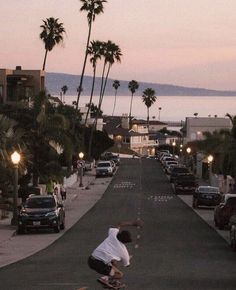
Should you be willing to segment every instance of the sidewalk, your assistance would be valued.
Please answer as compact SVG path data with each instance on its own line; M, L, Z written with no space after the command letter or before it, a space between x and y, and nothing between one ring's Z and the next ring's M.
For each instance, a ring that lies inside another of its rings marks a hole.
M79 180L70 187L67 187L67 198L65 202L66 220L66 226L64 230L57 234L49 232L47 234L35 232L23 235L16 235L16 227L11 226L11 214L6 219L0 220L0 267L2 267L15 262L31 255L41 250L49 245L59 238L81 218L102 196L111 181L111 178L106 178L96 179L94 170L87 173L83 177L83 183L84 187L79 187Z

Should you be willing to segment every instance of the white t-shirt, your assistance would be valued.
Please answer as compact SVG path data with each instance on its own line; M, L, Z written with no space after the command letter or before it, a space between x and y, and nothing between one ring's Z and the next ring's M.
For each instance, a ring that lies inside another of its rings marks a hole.
M108 237L93 251L92 256L97 259L101 260L105 263L108 264L113 260L120 261L122 261L124 266L129 266L130 264L130 259L128 251L125 245L118 240L117 237L118 232L119 234L119 229L117 228L110 228L108 233Z

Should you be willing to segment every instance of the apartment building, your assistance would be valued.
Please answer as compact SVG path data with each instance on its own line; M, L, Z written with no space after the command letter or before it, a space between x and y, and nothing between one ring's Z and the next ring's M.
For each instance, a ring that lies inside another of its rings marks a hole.
M37 94L41 91L45 89L45 72L41 70L24 70L20 67L22 66L18 66L14 69L0 69L0 103L8 104L15 103L22 103L27 102L32 96Z

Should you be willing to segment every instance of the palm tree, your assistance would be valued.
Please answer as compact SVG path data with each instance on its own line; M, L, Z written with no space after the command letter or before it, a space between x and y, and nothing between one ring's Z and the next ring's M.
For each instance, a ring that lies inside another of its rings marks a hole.
M142 100L145 104L147 108L147 124L149 130L149 110L150 108L155 102L156 101L155 90L154 90L151 88L147 88L144 92L143 90Z
M82 7L81 5L80 11L85 11L87 12L88 28L89 28L86 46L85 55L84 61L81 74L79 88L82 88L84 75L85 71L86 63L87 63L88 51L90 40L92 28L92 24L95 20L96 15L103 13L103 8L104 10L103 4L108 1L104 0L80 0L82 3ZM78 110L80 96L82 91L80 90L79 89L78 93L76 105L76 110Z
M60 19L51 17L43 21L44 24L39 27L42 28L42 31L39 36L40 36L40 39L44 42L45 50L45 54L44 58L43 67L42 69L45 70L47 56L48 52L52 50L56 44L58 44L62 42L63 40L63 35L65 32L65 30L63 26L63 23L59 23L58 20Z
M109 40L109 41L103 44L103 48L102 51L104 58L104 63L102 77L101 87L100 91L99 106L98 105L100 111L101 109L102 103L106 87L107 82L111 67L115 62L121 62L121 58L122 54L120 49L118 45ZM105 70L107 69L105 80L104 81Z
M90 61L92 65L93 69L93 76L91 92L89 101L88 108L86 115L85 121L85 125L86 127L89 111L90 113L93 96L94 88L96 77L97 60L100 59L101 59L101 55L102 43L101 41L91 41L91 43L89 47L88 48L88 55L90 55L91 56Z
M118 80L114 80L113 85L112 85L115 90L115 96L113 109L112 113L112 117L114 114L116 104L117 92L117 91L120 86L120 82Z
M132 110L133 98L135 92L139 87L139 85L137 81L133 80L129 82L128 87L131 92L131 100L130 105L129 120L130 125L131 123L131 114Z
M65 84L61 89L61 91L63 95L63 102L65 102L65 95L68 90L68 88Z
M115 61L120 62L121 60L120 58L122 54L120 49L119 46L109 40L109 41L105 43L104 41L102 44L101 53L104 58L104 63L103 67L101 84L99 101L97 113L91 131L89 143L89 148L88 152L89 158L91 155L91 149L93 137L94 130L96 129L97 125L97 121L99 116L99 112L101 112L101 108L104 95L108 78L111 67L115 62ZM104 81L105 72L106 72L106 76Z

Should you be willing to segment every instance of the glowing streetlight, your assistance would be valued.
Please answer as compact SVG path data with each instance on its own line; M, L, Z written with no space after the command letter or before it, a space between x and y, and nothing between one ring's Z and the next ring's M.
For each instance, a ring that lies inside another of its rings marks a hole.
M175 154L175 150L176 144L175 139L172 143L173 149L173 154Z
M82 183L83 177L83 163L84 153L82 152L79 153L80 163L80 182L79 187L83 187L83 181Z
M186 151L189 155L191 152L191 148L189 146L186 150Z
M212 162L214 158L212 155L210 155L207 157L208 163L212 163Z
M207 159L209 166L209 176L210 184L212 184L212 163L214 159L215 158L211 155L208 155Z
M11 221L11 225L17 225L17 221L18 213L17 209L18 191L18 165L20 161L21 157L19 153L16 150L11 156L11 160L13 164L14 168L14 190L13 195L14 193L13 206L13 216Z

